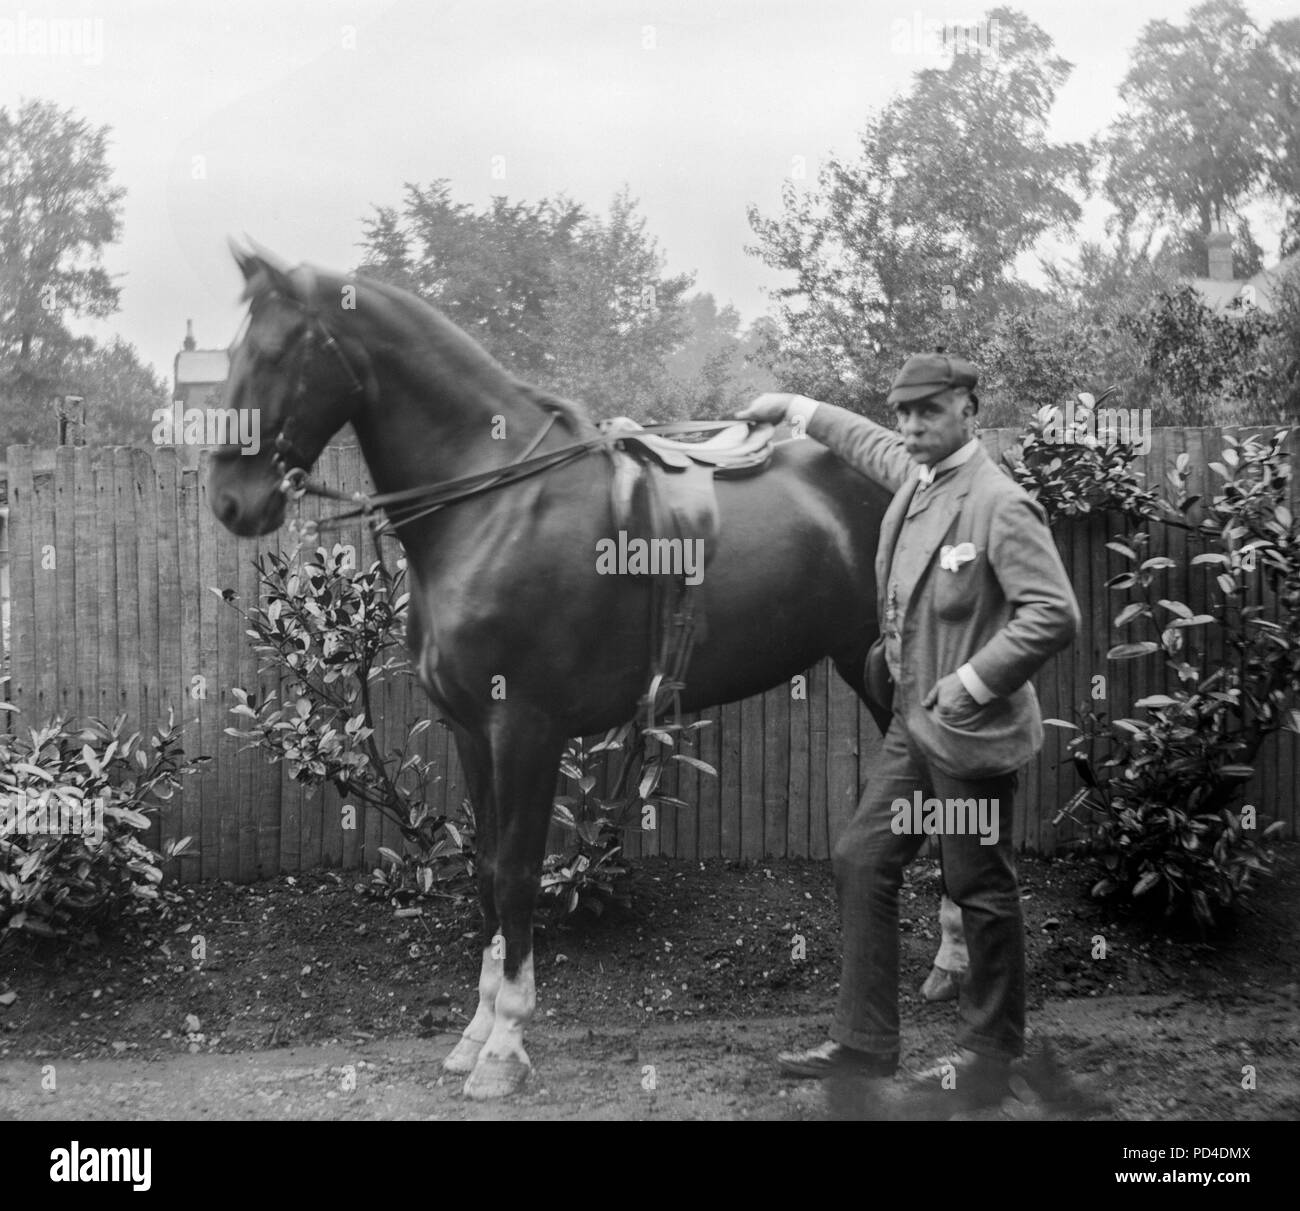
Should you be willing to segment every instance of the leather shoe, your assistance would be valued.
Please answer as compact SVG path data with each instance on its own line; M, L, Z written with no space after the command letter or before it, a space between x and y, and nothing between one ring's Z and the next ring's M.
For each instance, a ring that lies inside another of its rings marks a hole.
M954 1055L946 1057L914 1078L912 1089L919 1094L932 1094L952 1100L954 1110L972 1110L1000 1103L1009 1093L1010 1058L981 1055L963 1047Z
M818 1046L804 1051L782 1053L778 1055L778 1066L784 1074L795 1077L821 1079L837 1076L861 1076L887 1078L893 1075L897 1066L897 1060L850 1048L829 1040Z

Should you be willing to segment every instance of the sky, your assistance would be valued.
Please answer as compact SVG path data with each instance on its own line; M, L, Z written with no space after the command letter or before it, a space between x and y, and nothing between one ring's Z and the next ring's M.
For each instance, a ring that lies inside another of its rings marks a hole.
M449 179L455 199L481 205L497 193L528 201L561 193L602 213L617 190L628 187L673 272L693 271L697 284L751 320L768 310L766 291L784 282L744 248L753 241L745 209L777 213L783 181L801 171L807 188L826 154L849 155L868 115L908 86L915 70L944 64L917 36L928 20L974 26L992 5L943 0L252 0L92 3L67 0L0 0L0 107L13 110L24 98L50 99L111 130L109 159L126 194L122 240L105 251L104 264L122 286L121 310L106 322L80 328L104 339L119 333L167 378L191 317L200 347L225 347L238 328L240 279L226 240L245 233L288 260L344 270L357 264L364 220L376 205L399 204L405 183ZM1192 0L1022 0L1016 5L1046 31L1075 70L1058 98L1050 134L1060 140L1087 140L1115 116L1131 50L1147 21L1185 21ZM1258 25L1300 14L1300 0L1245 0ZM40 31L52 39L55 21L85 22L64 54L41 53ZM1093 207L1086 222L1099 235L1102 214Z

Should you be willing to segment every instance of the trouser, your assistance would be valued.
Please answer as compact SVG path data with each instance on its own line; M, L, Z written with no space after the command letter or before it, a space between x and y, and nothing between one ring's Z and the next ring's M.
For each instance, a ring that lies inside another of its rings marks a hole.
M836 845L833 863L841 915L843 950L841 981L832 1037L838 1043L896 1062L899 1051L898 978L899 956L899 895L904 867L916 856L927 835L914 829L899 833L894 826L897 799L912 805L918 789L924 799L985 800L998 819L997 844L984 844L975 832L938 833L946 891L961 911L970 961L960 1000L961 1024L957 1044L988 1056L1013 1058L1023 1053L1024 1011L1024 936L1012 843L1013 797L1017 781L1016 773L981 779L956 778L932 766L912 741L902 718L895 714L886 733L880 760L853 816Z

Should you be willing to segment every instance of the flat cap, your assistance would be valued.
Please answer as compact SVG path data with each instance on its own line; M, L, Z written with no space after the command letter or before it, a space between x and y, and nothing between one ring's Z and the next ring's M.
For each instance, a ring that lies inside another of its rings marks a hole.
M914 354L909 358L893 381L887 400L890 405L924 399L953 387L975 388L978 380L977 368L966 359L940 352Z

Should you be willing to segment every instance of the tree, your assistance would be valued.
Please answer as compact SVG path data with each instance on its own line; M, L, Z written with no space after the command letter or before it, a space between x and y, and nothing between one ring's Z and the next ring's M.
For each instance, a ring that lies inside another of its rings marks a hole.
M1000 31L997 54L956 55L949 67L918 72L911 90L868 120L854 161L831 157L813 190L802 192L787 182L780 218L763 218L752 206L748 215L759 242L751 251L775 268L795 273L795 285L777 291L780 338L771 353L774 372L789 386L857 409L879 404L890 378L907 354L936 343L969 350L998 309L1033 298L1010 274L1016 258L1049 231L1068 229L1079 219L1081 209L1067 187L1086 188L1089 156L1083 145L1049 143L1045 126L1057 92L1071 71L1071 64L1053 54L1052 39L1023 15L1001 7L988 14Z
M608 219L587 218L579 230L574 255L559 266L557 294L550 309L547 348L552 361L543 382L559 393L582 401L598 417L622 414L636 419L661 421L679 418L666 366L667 357L683 342L686 326L683 299L692 282L692 275L665 276L657 243L645 233L645 219L636 215L635 204L624 190L613 199Z
M135 347L117 336L110 344L95 347L88 355L83 355L68 375L85 401L86 435L88 444L149 446L152 442L153 412L170 404L171 394L167 383L150 364L142 362Z
M402 209L379 207L365 226L365 254L359 271L411 290L437 306L518 377L585 403L598 417L621 413L642 419L671 409L673 390L664 362L684 337L683 297L691 282L690 275L665 275L662 256L626 191L614 197L607 219L588 214L581 206L561 197L528 204L497 197L482 211L452 200L448 181L436 181L426 188L408 184Z
M1281 257L1300 250L1300 17L1274 23L1268 31L1268 39L1261 57L1267 101L1264 111L1264 147L1265 173L1268 191L1286 207L1286 217L1280 250Z
M720 418L729 415L762 392L776 389L778 385L774 377L757 362L765 325L761 320L742 334L740 313L730 304L719 307L713 295L702 291L685 302L686 339L668 360L667 367L680 392L680 414L694 418Z
M1155 225L1179 227L1190 221L1202 237L1234 216L1261 182L1265 171L1265 114L1268 102L1260 49L1263 38L1238 0L1209 0L1191 11L1185 27L1157 19L1144 28L1119 93L1126 109L1098 146L1107 161L1105 192L1127 221L1144 215ZM1202 275L1207 271L1203 261L1195 270Z
M0 445L39 440L52 420L50 397L72 391L65 378L75 357L88 354L92 343L69 332L66 317L103 317L117 310L119 292L100 263L102 246L118 239L124 190L111 184L106 155L108 127L96 127L47 101L28 101L14 114L0 110Z

